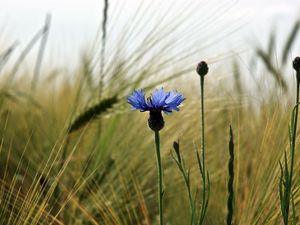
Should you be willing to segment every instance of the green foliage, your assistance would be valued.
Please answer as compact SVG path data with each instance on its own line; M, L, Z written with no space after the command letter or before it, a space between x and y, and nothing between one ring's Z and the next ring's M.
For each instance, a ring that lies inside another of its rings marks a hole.
M281 175L280 176L279 189L281 209L284 225L288 225L290 208L290 202L292 202L293 212L293 217L292 224L296 224L296 220L294 200L293 185L294 164L295 160L295 154L297 131L298 112L299 98L300 73L300 70L297 70L296 73L297 80L296 99L296 104L293 109L291 119L289 131L290 151L290 167L288 167L287 155L285 151L284 158L284 168L280 162Z
M190 224L194 225L197 224L196 221L196 214L195 203L196 199L192 196L194 196L192 190L190 176L190 170L186 168L185 162L184 161L181 155L180 151L180 147L179 142L173 142L173 147L176 154L176 157L172 156L180 171L184 180L185 185L187 189L189 201L190 206L191 216Z
M281 198L290 201L291 221L298 222L300 214L299 179L297 175L300 168L299 157L295 157L293 187L290 191L290 198L286 198L285 191L291 176L288 154L283 154L283 149L287 151L290 147L288 137L284 131L291 118L285 110L295 104L281 95L274 95L275 91L286 86L286 98L290 90L287 79L283 77L284 65L289 63L288 54L296 40L299 25L295 25L287 39L285 49L282 53L282 65L276 66L270 49L274 48L276 37L272 35L267 52L258 49L254 64L263 63L267 69L266 83L275 78L274 92L253 92L245 83L243 66L237 61L234 65L234 75L219 80L218 73L211 72L206 78L206 106L209 110L205 113L206 137L205 165L204 158L197 149L201 141L197 131L201 129L199 121L199 95L195 94L197 78L181 79L194 70L194 61L205 49L199 37L199 24L193 20L193 29L183 32L181 25L192 18L192 12L183 8L179 19L166 24L160 23L143 31L144 26L153 16L154 10L141 6L134 20L129 22L115 42L107 32L101 91L99 86L100 76L99 40L82 54L81 64L73 74L57 70L53 71L41 68L41 61L33 65L39 82L32 81L30 72L24 72L22 65L27 55L40 40L45 44L45 27L49 27L49 20L27 44L10 70L8 63L17 44L4 48L0 56L0 207L0 224L92 224L106 225L157 224L159 211L156 202L157 184L151 132L147 127L144 114L133 115L126 103L126 96L133 89L139 87L148 90L164 84L182 90L187 99L180 115L180 119L173 117L166 119L166 126L162 133L161 154L165 170L164 218L166 222L176 225L192 224L200 218L204 224L213 225L225 224L227 196L227 168L226 133L229 121L235 128L235 146L234 150L235 164L233 188L234 192L234 223L247 225L258 224L270 225L282 223L281 207L286 210L287 205L280 205L278 194L278 177L281 173ZM180 136L180 145L174 145L176 166L172 161L168 151ZM192 44L178 53L173 49L183 43ZM300 146L295 134L291 136L294 142L294 150ZM136 33L146 34L140 41L134 39ZM202 193L208 193L208 188L211 194L203 199ZM292 119L291 124L292 133L296 123ZM191 155L189 149L195 149L197 153ZM107 22L107 31L113 30ZM164 11L162 19L169 13ZM259 81L254 88L261 87ZM283 162L280 170L278 162ZM236 87L224 85L225 82Z

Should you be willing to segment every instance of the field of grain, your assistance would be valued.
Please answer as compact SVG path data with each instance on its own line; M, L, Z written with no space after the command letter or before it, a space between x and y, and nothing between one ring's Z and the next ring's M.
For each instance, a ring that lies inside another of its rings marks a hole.
M174 13L166 23L158 24L150 22L152 12L147 12L148 4L144 4L118 35L110 35L110 20L117 24L118 19L108 17L107 8L103 9L103 21L93 47L80 54L80 63L74 71L64 70L48 70L42 59L47 47L47 40L51 17L47 16L44 25L19 54L15 53L15 45L1 46L0 51L0 224L58 224L145 225L160 224L160 213L164 220L165 225L205 224L209 225L232 224L251 225L300 224L300 150L297 123L299 88L300 71L293 61L300 53L294 46L299 43L300 21L291 21L290 32L286 33L280 43L276 42L277 32L270 33L267 46L249 46L243 49L230 50L214 54L210 52L211 46L231 37L232 32L238 33L241 23L232 24L219 33L224 24L215 22L213 10L202 16L201 21L193 22L188 16L196 10ZM163 178L163 208L160 212L158 204L158 185L154 133L148 126L149 112L133 111L127 101L128 96L135 90L143 89L147 96L162 87L167 91L177 90L186 98L180 106L180 111L164 116L165 126L159 131ZM201 78L196 71L197 63L203 60L207 62L210 71L203 77L204 89L201 95ZM37 49L37 60L25 67L24 60L33 47ZM217 12L225 14L227 10L223 5ZM246 52L248 61L239 57ZM162 10L162 19L168 13ZM201 102L205 105L202 115ZM184 23L195 25L190 27Z

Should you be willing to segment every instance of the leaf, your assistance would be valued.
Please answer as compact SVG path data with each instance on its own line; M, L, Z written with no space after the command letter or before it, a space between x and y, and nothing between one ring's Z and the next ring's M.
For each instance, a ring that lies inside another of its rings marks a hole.
M283 49L282 62L283 65L285 65L287 61L288 55L288 54L290 51L293 44L294 43L298 33L300 26L300 21L297 21L294 25L286 42Z
M264 51L260 49L257 49L256 51L257 55L261 58L269 72L272 74L276 82L281 86L284 91L287 91L287 86L286 82L283 78L281 72L277 69L275 68L271 61L271 59Z

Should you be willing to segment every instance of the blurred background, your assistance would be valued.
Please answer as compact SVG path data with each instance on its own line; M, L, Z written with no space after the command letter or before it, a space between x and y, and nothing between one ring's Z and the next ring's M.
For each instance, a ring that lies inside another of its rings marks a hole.
M102 19L103 1L92 0L84 1L74 1L66 0L62 1L54 0L47 0L43 1L33 0L26 1L16 0L6 1L4 0L0 2L0 21L1 35L0 40L2 45L10 45L17 41L19 44L16 51L20 51L32 37L37 30L44 22L46 14L51 14L52 18L51 26L45 59L46 65L51 66L63 67L67 66L74 69L74 65L78 63L80 51L85 48L92 46L101 25ZM197 12L190 13L192 18L190 24L185 24L186 28L194 23L198 20L203 20L202 25L206 22L203 18L209 14L213 17L214 21L210 27L206 28L206 32L217 27L222 27L224 28L233 24L239 26L238 32L232 37L222 39L222 46L226 46L227 51L239 49L240 50L251 50L251 45L257 42L261 44L266 44L268 35L275 26L278 31L278 38L284 38L284 34L288 32L291 25L291 21L298 19L299 9L297 0L278 0L274 1L262 0L255 0L225 1L221 2L215 0L211 1L197 1ZM109 21L110 29L114 30L116 33L121 32L124 25L133 17L140 4L146 4L150 3L146 1L126 0L128 1L110 1L109 12L110 17L116 16L118 8L118 21ZM155 11L148 23L155 23L159 22L159 14L170 8L173 14L174 18L179 17L179 10L172 9L187 4L196 5L192 2L167 0L162 2L156 1L152 1L150 5L149 11ZM235 44L237 39L240 45ZM30 56L31 60L35 56ZM58 56L60 60L56 60ZM217 49L216 52L221 50Z
M280 174L279 161L283 162L286 151L289 160L289 138L288 129L296 91L295 72L291 66L293 58L300 54L300 3L295 0L282 0L272 1L262 0L221 1L151 0L137 1L131 0L73 1L1 0L0 5L0 224L94 224L109 225L138 224L143 225L158 224L157 187L153 134L147 125L148 114L131 111L126 98L135 89L143 88L148 96L156 87L180 91L186 98L179 112L165 117L166 126L161 132L161 146L166 190L165 199L165 217L168 224L180 225L189 224L190 213L187 195L183 180L174 160L173 142L179 140L181 153L190 171L192 190L196 197L196 207L201 207L202 203L199 194L202 190L195 152L200 146L200 80L194 69L200 60L208 61L209 72L205 77L205 106L206 160L211 182L211 195L204 224L215 225L225 224L228 174L227 167L228 157L229 125L232 125L235 145L234 184L235 197L234 224L251 225L255 224L274 225L282 222L278 186ZM300 201L299 190L300 158L296 150L294 182L295 224L300 221ZM296 142L297 151L299 147L299 137Z

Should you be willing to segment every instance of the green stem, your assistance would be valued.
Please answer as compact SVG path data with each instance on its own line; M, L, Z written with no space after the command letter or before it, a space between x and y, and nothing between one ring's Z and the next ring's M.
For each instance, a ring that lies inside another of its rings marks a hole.
M195 214L194 216L195 212L195 208L194 203L191 192L190 185L189 183L187 187L188 189L188 193L190 205L191 211L191 224L194 225L195 223Z
M183 164L178 164L183 176L185 183L185 184L187 188L189 201L190 205L191 213L191 220L190 224L195 225L195 209L194 202L192 196L190 184L189 172L188 171L188 176L185 171L186 171L185 166L181 165Z
M228 168L229 178L227 187L228 189L227 209L228 210L227 217L227 225L232 225L232 222L234 210L233 208L234 202L234 191L233 187L234 183L234 150L233 135L232 128L230 125L230 131L229 150L229 157Z
M159 131L154 131L155 133L155 138L156 152L157 160L158 178L158 184L159 184L158 188L159 194L158 198L159 204L160 225L162 225L164 224L163 217L163 197L164 193L163 186L163 175L161 159L160 150L160 140Z
M201 76L200 82L201 90L201 144L202 158L203 174L205 174L205 154L204 131L204 99L204 76Z
M202 198L202 205L201 209L200 216L199 224L203 224L206 211L206 207L207 202L206 195L206 177L205 158L205 146L204 139L205 141L204 133L204 129L205 125L204 120L204 76L200 76L200 80L201 96L201 146L202 160L201 164L202 170L202 179L203 183Z
M179 145L179 143L174 141L173 146L177 156L177 160L174 156L173 158L179 169L183 177L188 193L189 202L191 211L191 219L190 224L192 225L196 225L195 218L195 211L194 200L192 196L192 193L190 183L190 170L186 170L186 167L184 162L180 154Z
M293 170L292 171L294 164L294 154L296 139L297 126L298 114L298 110L299 94L299 86L300 82L299 77L300 75L298 71L297 73L297 82L296 99L296 105L295 114L293 132L292 147L291 166L290 170L291 172L290 180L290 184L292 184L292 180Z
M292 194L293 190L293 172L294 168L295 152L296 141L297 129L298 113L299 95L300 75L300 71L297 71L297 78L296 99L296 105L293 110L291 121L290 136L290 168L288 169L286 153L285 154L285 161L284 159L285 164L284 171L282 165L281 168L280 193L281 207L282 211L283 221L285 225L288 225L289 220L290 200L292 195L292 204L293 204L293 194ZM284 187L284 193L282 190Z
M288 202L286 212L286 216L285 221L286 225L288 223L289 211L289 205L290 197L292 190L292 183L294 163L295 148L296 140L297 128L298 112L299 94L300 75L300 72L297 71L297 80L296 99L296 104L294 121L293 126L292 142L291 151L291 158L290 171L290 175L288 183L289 183L288 187Z

